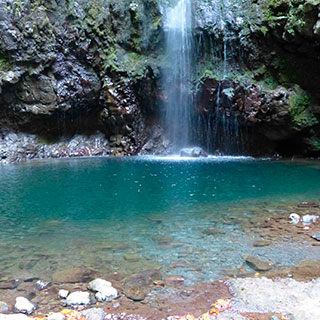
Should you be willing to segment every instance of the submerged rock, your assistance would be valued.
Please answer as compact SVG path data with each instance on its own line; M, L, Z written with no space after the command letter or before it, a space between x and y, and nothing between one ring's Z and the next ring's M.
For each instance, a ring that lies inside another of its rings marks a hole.
M17 297L16 300L16 302L14 306L15 310L16 310L19 312L25 313L29 315L33 313L33 312L36 308L36 306L27 299L23 297Z
M319 204L315 202L311 202L303 201L305 202L300 202L298 205L298 207L303 208L315 208L319 207Z
M259 257L248 255L245 259L246 263L252 268L257 271L267 271L271 269L272 269L272 263L269 261L258 258Z
M202 148L198 147L193 147L195 148L185 148L180 151L180 156L183 157L191 157L196 158L201 157L205 157L209 156L207 154Z
M62 283L77 283L86 282L94 279L96 273L95 271L82 268L69 268L71 269L67 269L59 270L53 273L52 278L53 282Z
M168 287L179 287L184 285L184 277L182 276L169 276L164 279L164 285Z
M255 242L254 242L253 246L256 247L263 247L270 246L271 244L271 242L266 240L260 240Z

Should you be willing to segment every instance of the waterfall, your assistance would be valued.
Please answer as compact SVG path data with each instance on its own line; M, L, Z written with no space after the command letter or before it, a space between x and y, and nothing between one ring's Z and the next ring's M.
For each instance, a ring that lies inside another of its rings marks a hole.
M241 154L241 133L239 127L238 120L231 103L233 91L228 75L233 66L229 63L235 54L232 45L236 36L231 26L235 24L236 17L231 13L235 0L222 0L212 1L212 15L213 35L198 33L197 43L194 26L193 5L202 6L200 1L192 5L192 0L178 0L174 7L170 7L167 0L167 5L164 11L165 45L166 66L163 70L164 108L164 125L167 134L173 146L173 151L178 151L179 149L196 145L205 148L207 152L230 154ZM204 61L207 62L215 80L220 80L215 92L216 98L212 106L204 106L205 111L198 108L198 101L194 100L195 87L193 82L198 72L198 65Z
M168 63L164 76L163 85L166 97L165 108L165 126L169 137L175 150L177 150L183 147L189 146L191 137L191 125L193 109L192 82L192 78L193 74L192 69L193 65L192 56L193 47L192 34L192 9L191 0L180 0L175 7L167 9L165 15L165 51Z

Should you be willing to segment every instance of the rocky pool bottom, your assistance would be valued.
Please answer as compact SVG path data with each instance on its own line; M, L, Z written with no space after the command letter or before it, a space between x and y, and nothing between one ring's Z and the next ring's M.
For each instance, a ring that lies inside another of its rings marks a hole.
M135 266L130 272L124 273L106 268L105 272L98 271L93 268L79 267L67 267L56 271L49 277L43 278L36 275L22 275L17 279L12 278L2 269L0 284L0 320L23 320L28 318L25 303L19 311L16 298L21 297L28 299L31 317L38 319L59 320L101 320L114 319L133 320L156 319L247 320L307 320L320 318L320 260L306 260L310 255L317 259L320 248L320 220L309 224L298 223L293 225L287 214L293 211L302 217L308 215L320 216L320 209L315 202L303 202L298 204L282 205L266 210L264 214L251 219L241 226L245 234L254 234L256 239L252 244L252 251L242 257L242 265L232 270L224 270L225 276L220 280L209 282L205 277L206 273L200 263L193 266L180 260L168 267L175 271L174 275L155 264L153 270L149 261L136 264L137 255L127 256L128 261ZM295 246L299 249L300 262L286 267L281 266L266 257L266 252L285 248L292 251ZM203 282L193 285L178 272L187 269L197 274ZM106 285L116 291L103 291L100 285L92 286L92 280L104 278L111 283ZM205 229L204 235L212 240L221 235L216 229ZM164 245L169 247L173 240L166 240ZM105 296L97 296L98 290L105 292ZM42 262L46 265L44 260L39 260L40 270ZM137 271L140 265L141 271Z
M191 313L198 318L203 312L205 319L281 319L281 313L288 319L317 319L318 305L302 309L300 301L319 299L318 284L320 254L319 246L320 218L308 225L291 223L289 216L293 214L301 216L319 216L320 172L318 162L257 161L250 158L237 157L209 158L199 160L139 157L119 159L109 158L36 162L0 167L0 187L3 195L0 199L0 290L1 312L15 313L16 297L28 298L29 306L36 307L31 316L43 317L51 312L59 312L66 308L77 312L65 311L66 320L83 317L76 302L68 305L58 294L61 288L71 293L82 291L86 301L85 309L96 307L104 309L110 319L161 319ZM109 302L100 302L94 291L88 289L89 282L98 278L110 281L113 288L102 292L117 291L117 298ZM279 303L275 303L270 297L279 297ZM283 299L290 292L291 301ZM252 300L251 292L260 298ZM310 281L301 285L297 281ZM0 320L8 318L1 314ZM285 278L284 283L276 278ZM271 278L272 283L262 277Z

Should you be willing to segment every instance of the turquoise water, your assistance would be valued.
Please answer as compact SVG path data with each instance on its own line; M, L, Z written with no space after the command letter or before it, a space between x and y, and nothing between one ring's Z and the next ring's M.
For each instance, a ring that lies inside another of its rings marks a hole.
M242 266L244 253L253 253L269 258L279 265L286 266L306 258L297 244L279 243L267 248L253 248L252 243L258 239L257 235L244 232L242 226L252 216L274 211L277 206L305 200L314 201L320 199L320 165L314 161L310 163L259 161L251 159L213 158L198 160L184 160L142 157L138 158L101 158L30 162L25 164L0 167L0 269L5 270L7 278L33 275L48 279L54 271L73 266L82 266L95 269L103 273L118 271L125 275L154 267L162 268L163 274L182 274L189 283L219 279L225 276L228 271ZM224 233L208 236L203 232L208 228L216 228ZM310 258L320 258L319 250L309 247ZM125 258L129 254L134 254L134 258Z

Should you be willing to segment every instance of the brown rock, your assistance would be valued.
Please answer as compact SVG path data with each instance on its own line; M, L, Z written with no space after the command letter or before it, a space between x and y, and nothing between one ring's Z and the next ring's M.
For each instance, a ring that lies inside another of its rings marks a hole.
M271 244L271 242L266 240L260 240L255 242L254 242L253 246L256 247L261 247L270 246Z
M319 207L319 204L315 202L300 202L297 206L301 208L315 208Z
M124 291L125 296L130 299L134 301L140 301L144 300L147 294L147 290L143 288L140 286L132 286L134 287L126 288Z
M221 231L213 228L208 228L202 231L202 233L206 235L212 235L225 234Z
M129 262L137 262L142 259L141 258L139 255L135 254L126 254L125 256L124 254L124 259Z
M96 271L82 268L70 268L68 269L58 270L52 274L52 281L58 283L75 283L88 282L92 280L97 276Z
M13 280L9 281L1 281L0 284L0 289L14 289L18 287L16 286L18 286L20 282L17 280Z
M267 271L271 269L272 269L272 263L269 261L260 259L260 258L254 256L248 255L245 260L248 265L252 268L257 271Z
M164 279L164 282L165 286L170 287L179 287L184 285L184 277L182 276L169 276Z

